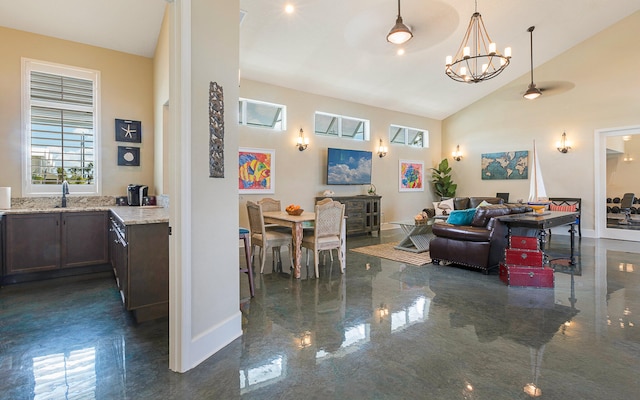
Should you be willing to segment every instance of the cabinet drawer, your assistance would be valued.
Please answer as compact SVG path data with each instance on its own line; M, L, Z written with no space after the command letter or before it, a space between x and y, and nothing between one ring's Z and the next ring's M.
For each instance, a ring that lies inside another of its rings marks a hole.
M354 213L364 213L365 211L365 206L366 208L365 202L361 201L356 201L348 200L344 202L345 206L345 213L350 216Z

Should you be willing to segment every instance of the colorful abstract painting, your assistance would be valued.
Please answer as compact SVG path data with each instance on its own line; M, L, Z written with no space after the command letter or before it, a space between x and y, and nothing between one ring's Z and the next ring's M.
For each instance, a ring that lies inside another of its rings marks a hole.
M424 163L420 161L399 160L399 192L408 191L424 191Z
M528 151L513 151L509 152L489 153L481 155L481 168L483 180L497 180L528 179Z
M239 148L239 193L253 193L258 194L275 193L275 150L263 149Z

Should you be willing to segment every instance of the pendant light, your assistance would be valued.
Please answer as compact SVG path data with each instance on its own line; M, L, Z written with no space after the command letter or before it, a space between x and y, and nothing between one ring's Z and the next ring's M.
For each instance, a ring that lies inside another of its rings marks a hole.
M537 99L542 93L536 86L533 80L533 32L536 26L532 26L527 29L530 34L531 62L531 82L528 87L528 89L525 93L523 97L529 100Z
M398 0L398 13L395 25L393 27L389 32L386 38L388 42L399 45L405 43L413 37L413 35L410 29L403 22L400 11L400 0Z

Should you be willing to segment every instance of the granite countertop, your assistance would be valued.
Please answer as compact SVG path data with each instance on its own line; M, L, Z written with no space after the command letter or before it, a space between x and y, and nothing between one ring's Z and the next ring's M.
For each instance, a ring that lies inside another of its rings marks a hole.
M36 208L13 208L6 210L0 210L0 216L5 215L48 213L86 212L97 211L112 211L113 215L126 225L144 224L153 223L163 223L169 221L169 216L168 209L158 206L144 206L140 207L120 206L87 206L83 207L74 207L58 208L54 207Z

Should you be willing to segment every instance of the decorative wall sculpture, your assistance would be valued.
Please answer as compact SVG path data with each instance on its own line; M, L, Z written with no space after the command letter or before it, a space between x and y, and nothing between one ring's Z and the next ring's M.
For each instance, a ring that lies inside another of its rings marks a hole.
M224 105L223 88L215 82L210 82L209 95L209 168L210 177L217 178L224 178Z

